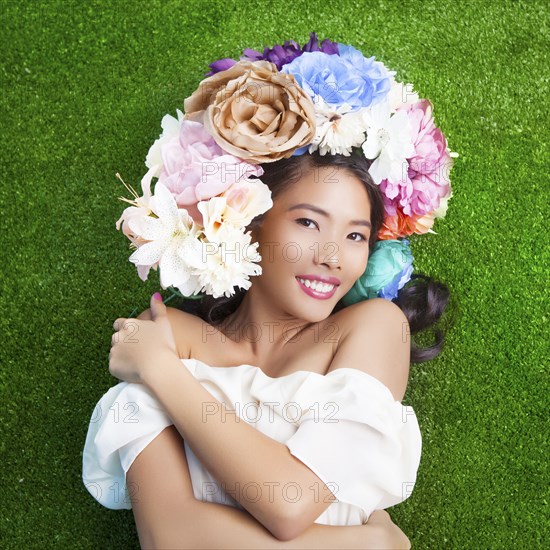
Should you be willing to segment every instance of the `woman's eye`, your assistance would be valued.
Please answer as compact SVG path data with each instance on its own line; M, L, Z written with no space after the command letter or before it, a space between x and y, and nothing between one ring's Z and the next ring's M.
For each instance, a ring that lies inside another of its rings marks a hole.
M306 218L301 218L296 220L300 225L304 225L305 226L308 222L312 223L316 225L314 221L310 219ZM302 222L306 222L306 224L300 223Z
M296 222L304 226L309 227L308 223L311 223L315 225L313 226L317 226L316 222L310 219L306 218L300 218L296 220ZM360 239L354 238L353 241L358 242L364 241L368 241L367 237L365 235L358 233L353 233L350 235L355 235L360 237Z

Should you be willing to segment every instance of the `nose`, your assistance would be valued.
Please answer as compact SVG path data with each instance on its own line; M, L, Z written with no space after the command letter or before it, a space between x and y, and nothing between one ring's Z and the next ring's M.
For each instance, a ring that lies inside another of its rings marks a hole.
M320 247L319 254L319 263L329 266L332 269L341 269L339 255L339 249L338 245L334 242L326 242L323 247Z

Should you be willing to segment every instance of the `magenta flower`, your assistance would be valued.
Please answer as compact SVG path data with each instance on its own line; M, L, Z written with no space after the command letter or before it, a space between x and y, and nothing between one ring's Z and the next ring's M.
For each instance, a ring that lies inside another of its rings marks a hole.
M412 138L415 152L412 157L407 158L408 168L399 181L393 181L383 180L380 185L383 195L387 213L391 216L396 214L397 209L407 216L418 215L423 216L439 208L441 199L448 196L450 192L450 184L449 173L453 163L444 134L435 125L432 113L433 109L431 102L425 99L411 105L407 105L399 110L406 110L412 131Z

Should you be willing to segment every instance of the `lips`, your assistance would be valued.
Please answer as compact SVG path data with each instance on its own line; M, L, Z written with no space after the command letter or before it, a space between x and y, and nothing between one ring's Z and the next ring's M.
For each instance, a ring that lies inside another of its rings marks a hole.
M330 299L334 294L339 286L335 285L330 291L326 292L321 292L312 288L307 286L300 280L297 275L296 280L300 287L305 293L311 297L322 300ZM312 280L320 280L317 278Z
M298 275L297 277L308 280L313 281L319 281L323 283L332 284L338 286L341 282L338 278L329 276L317 275L309 274L311 275Z

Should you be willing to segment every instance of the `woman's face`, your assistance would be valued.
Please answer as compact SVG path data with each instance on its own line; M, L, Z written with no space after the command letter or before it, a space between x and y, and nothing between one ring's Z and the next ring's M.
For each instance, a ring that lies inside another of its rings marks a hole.
M370 223L370 202L364 185L355 175L340 167L329 166L311 168L303 173L300 178L275 199L273 207L265 214L263 222L253 233L253 241L259 241L258 251L261 255L262 274L254 279L252 287L261 292L271 303L291 316L311 322L317 322L328 317L337 303L350 289L366 268L369 251ZM335 285L332 290L325 287L311 288L298 279L311 279L316 277L332 278Z

